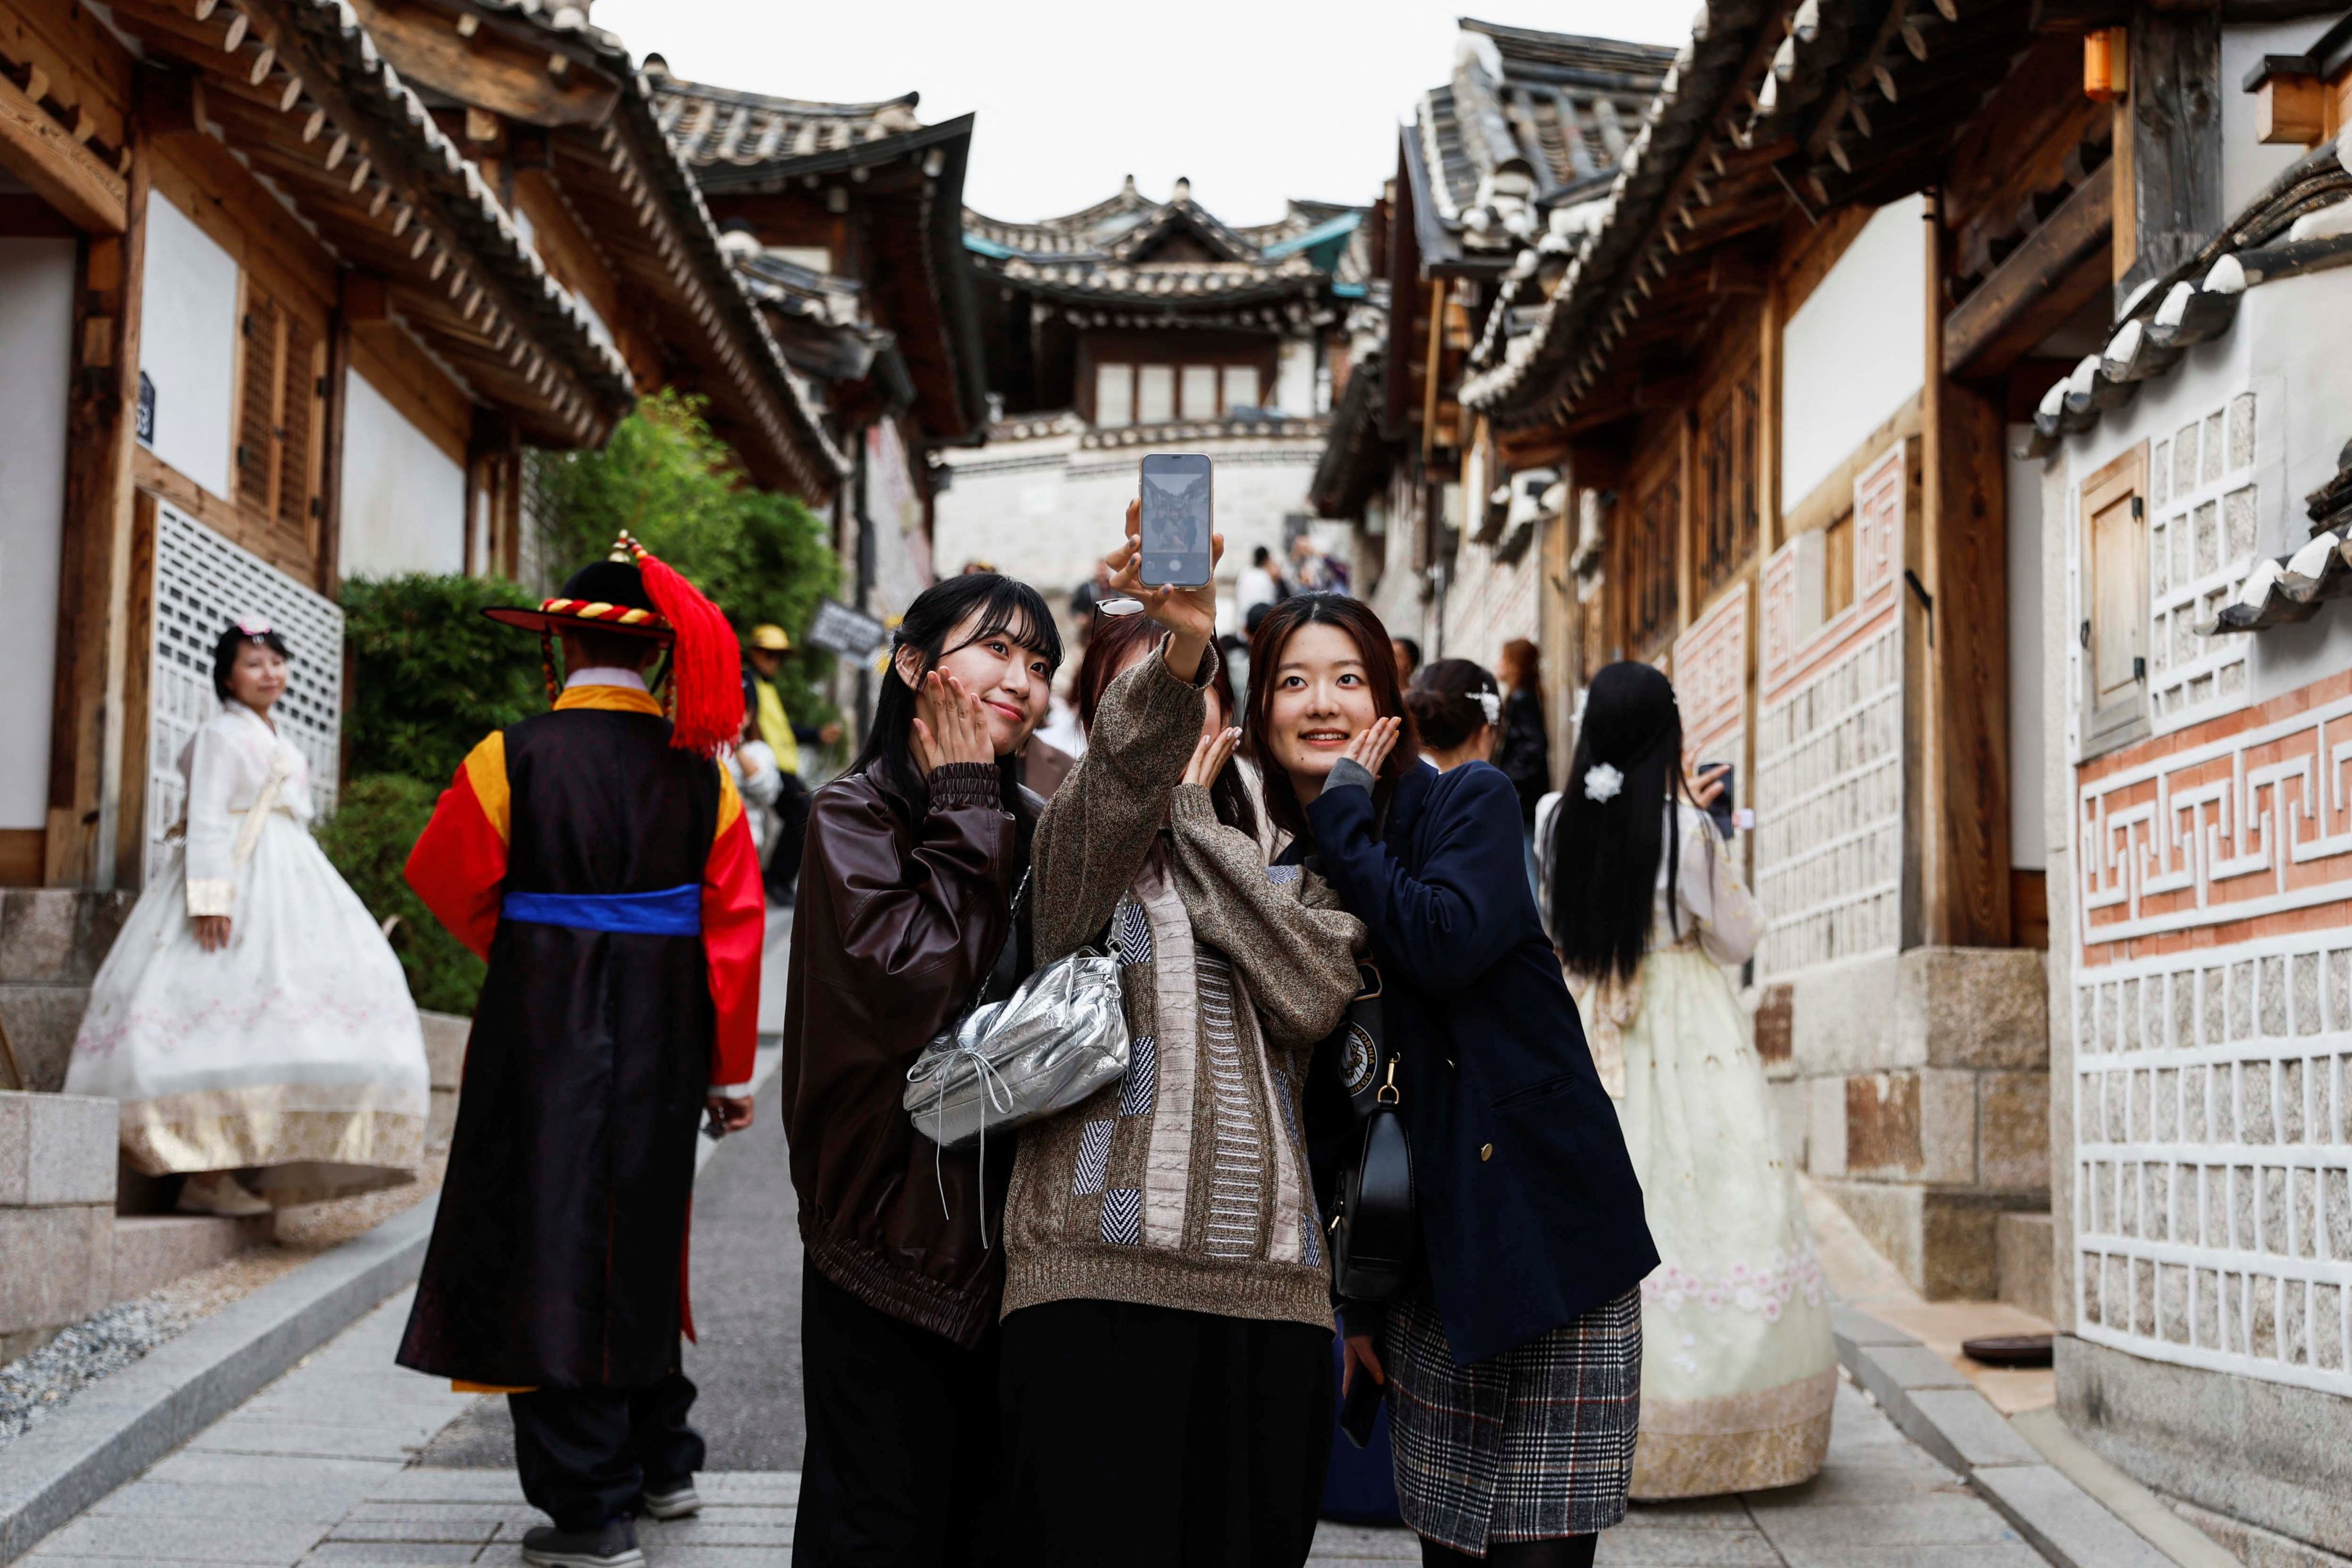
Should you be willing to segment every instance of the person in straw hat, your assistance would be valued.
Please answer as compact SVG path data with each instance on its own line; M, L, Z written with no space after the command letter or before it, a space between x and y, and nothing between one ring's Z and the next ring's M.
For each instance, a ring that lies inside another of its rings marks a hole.
M838 743L844 731L837 721L820 726L796 725L790 721L776 681L783 658L793 648L790 637L780 626L764 623L754 627L745 644L745 690L755 738L766 743L775 755L782 776L773 808L774 825L766 858L765 882L770 901L782 906L793 903L802 859L810 801L800 750L801 743L829 746Z
M764 917L757 859L740 800L715 754L742 729L742 691L735 636L717 606L625 534L610 558L583 568L536 609L490 608L486 615L541 633L554 710L489 735L464 760L408 860L407 880L438 919L489 963L470 1037L445 1190L398 1362L510 1399L522 1490L554 1522L527 1533L521 1557L544 1568L621 1568L643 1563L633 1520L692 1514L704 1445L686 1420L696 1391L680 1368L680 1335L693 1332L683 1273L698 1128L707 1113L722 1131L748 1126ZM667 710L644 673L666 655ZM566 678L557 689L551 644L561 638Z

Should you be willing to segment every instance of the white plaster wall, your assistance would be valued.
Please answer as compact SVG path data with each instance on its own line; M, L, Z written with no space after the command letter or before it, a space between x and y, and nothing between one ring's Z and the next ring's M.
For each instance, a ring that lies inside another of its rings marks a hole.
M239 331L239 269L234 258L159 192L148 205L142 300L141 367L155 391L154 437L150 447L159 458L215 496L229 497L232 462L234 386Z
M343 458L340 496L340 571L344 577L384 577L405 573L456 574L466 569L465 478L462 467L410 422L362 376L353 371L346 374Z
M2063 453L2076 484L2132 446L2174 436L2182 425L2211 413L2239 393L2252 390L2258 400L2253 479L2258 488L2257 556L2284 554L2308 539L2311 526L2304 499L2333 474L2352 430L2352 356L2342 350L2352 338L2352 272L2335 270L2280 280L2247 291L2232 328L2212 342L2192 348L2172 372L2145 383L2135 400L2106 414L2094 430L2067 440ZM2325 604L2311 622L2263 631L2251 638L2247 702L2256 703L2352 666L2352 613L2338 600ZM2079 619L2080 607L2070 604L2065 613ZM2081 700L2070 687L2070 705Z
M2045 761L2043 694L2044 658L2042 464L2013 458L2009 460L2006 484L2009 721L2011 783L2011 856L2013 868L2042 869L2046 863ZM2014 452L2030 426L2011 426L2008 448Z
M45 825L55 670L59 558L65 485L66 431L77 244L63 237L0 237L0 361L9 371L0 388L0 666L11 673L0 690L0 829L39 828Z
M1300 339L1286 339L1280 344L1275 394L1276 405L1285 414L1306 418L1322 411L1317 408L1316 351L1312 342Z
M1818 486L1923 384L1925 362L1925 247L1922 197L1911 196L1881 208L1788 322L1783 335L1781 505L1791 508Z
M2256 96L2242 89L2246 74L2266 54L2297 55L2329 27L2335 17L2325 16L2287 23L2223 27L2221 45L2221 214L2226 222L2240 214L2263 186L2307 152L2300 145L2263 145L2255 140Z
M866 429L866 515L875 530L874 578L866 609L886 620L902 614L914 599L936 579L934 553L922 531L922 503L907 468L907 451L895 426L885 422ZM968 557L959 555L948 558L951 573ZM854 587L854 558L844 564Z
M935 552L940 561L957 563L978 557L1038 587L1061 609L1071 589L1090 577L1100 558L1122 537L1125 506L1137 493L1141 447L1081 452L1075 434L1020 441L995 441L982 448L950 452L956 478L934 507ZM1287 562L1285 519L1312 511L1305 499L1321 448L1310 440L1187 440L1185 449L1204 451L1213 461L1215 522L1226 543L1218 574L1221 625L1234 627L1233 581L1261 543ZM1339 544L1347 531L1336 524L1318 529L1318 536Z

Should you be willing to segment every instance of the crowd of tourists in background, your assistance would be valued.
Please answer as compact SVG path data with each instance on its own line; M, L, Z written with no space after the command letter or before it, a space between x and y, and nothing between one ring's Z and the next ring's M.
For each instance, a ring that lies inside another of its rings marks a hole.
M1822 1279L1728 967L1748 958L1764 919L1730 854L1722 772L1689 756L1668 678L1640 663L1607 667L1586 692L1563 789L1553 791L1537 647L1514 640L1493 670L1395 638L1307 541L1284 568L1261 549L1237 584L1245 637L1218 626L1216 591L1143 583L1134 511L1076 611L1076 671L1043 595L982 566L929 587L897 626L863 744L840 775L811 791L800 752L840 734L792 723L772 681L790 637L761 625L739 647L718 610L628 541L534 611L491 612L563 643L556 711L490 735L465 760L408 867L434 914L488 961L441 1208L401 1360L511 1400L524 1491L553 1521L524 1542L530 1563L623 1568L643 1562L633 1521L698 1510L680 1281L696 1130L746 1126L763 911L793 906L779 1093L805 1259L802 1324L806 1441L793 1557L803 1564L1300 1564L1321 1516L1402 1519L1430 1563L1584 1564L1629 1504L1800 1482L1822 1464L1836 1381ZM288 655L266 624L225 630L215 665L224 711L190 746L184 872L156 882L100 975L68 1087L121 1099L132 1164L184 1177L188 1203L231 1214L395 1178L423 1125L418 1026L380 933L307 838L304 764L271 723Z

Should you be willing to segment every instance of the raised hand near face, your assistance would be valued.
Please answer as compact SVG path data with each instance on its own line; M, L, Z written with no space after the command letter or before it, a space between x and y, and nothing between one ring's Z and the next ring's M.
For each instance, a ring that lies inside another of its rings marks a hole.
M1342 755L1349 760L1358 763L1377 778L1385 762L1397 742L1402 721L1400 717L1386 717L1378 720L1351 737Z
M1181 782L1187 784L1197 784L1204 788L1212 786L1233 753L1241 734L1238 728L1229 728L1202 736L1197 744Z
M994 758L986 715L979 695L967 689L955 676L935 669L926 675L919 690L911 742L915 761L927 777L940 766L961 763L991 763Z

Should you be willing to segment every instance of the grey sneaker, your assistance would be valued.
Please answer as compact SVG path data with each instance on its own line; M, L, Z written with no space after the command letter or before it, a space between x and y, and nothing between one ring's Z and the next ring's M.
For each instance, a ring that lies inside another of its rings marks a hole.
M633 1521L624 1518L590 1531L565 1531L551 1526L535 1527L525 1533L520 1560L535 1568L642 1568L646 1560L638 1546Z
M697 1516L704 1505L689 1477L685 1480L659 1489L649 1488L643 1493L643 1510L646 1515L657 1521L668 1521Z

